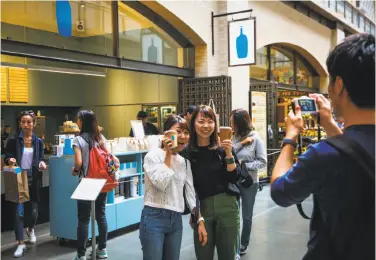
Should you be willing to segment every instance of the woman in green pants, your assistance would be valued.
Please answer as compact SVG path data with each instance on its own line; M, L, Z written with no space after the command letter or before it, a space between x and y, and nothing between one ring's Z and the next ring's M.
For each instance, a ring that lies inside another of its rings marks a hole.
M217 131L216 117L212 109L208 106L199 106L194 113L191 122L191 129L192 133L190 141L185 153L191 163L194 185L200 200L200 208L201 214L204 219L208 237L207 244L203 247L198 239L197 228L195 228L195 233L194 240L196 256L198 260L212 260L214 257L214 252L216 247L219 260L234 260L237 254L237 250L239 245L239 234L240 220L237 199L239 195L239 191L234 184L238 181L240 170L239 164L232 150L232 144L231 140L223 140L219 143Z

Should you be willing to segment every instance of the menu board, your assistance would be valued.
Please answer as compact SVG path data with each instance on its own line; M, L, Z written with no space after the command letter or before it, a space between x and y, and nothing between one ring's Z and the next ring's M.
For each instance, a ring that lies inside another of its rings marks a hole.
M251 92L252 108L252 123L255 130L259 135L263 141L265 146L265 151L267 148L267 105L266 92L259 92L253 91ZM266 177L267 175L267 169L266 167L264 168L259 170L258 173L258 177Z

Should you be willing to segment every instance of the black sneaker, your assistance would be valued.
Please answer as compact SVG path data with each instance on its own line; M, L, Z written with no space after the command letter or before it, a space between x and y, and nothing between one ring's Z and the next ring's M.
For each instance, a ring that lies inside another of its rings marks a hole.
M240 247L240 255L245 255L246 254L248 250L248 246L243 246L242 244Z

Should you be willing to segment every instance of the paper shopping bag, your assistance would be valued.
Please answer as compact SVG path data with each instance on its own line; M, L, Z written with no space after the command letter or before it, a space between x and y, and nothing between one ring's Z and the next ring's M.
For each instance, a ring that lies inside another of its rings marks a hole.
M217 134L218 132L219 134L219 130L220 124L219 126L220 120L219 114L216 112L215 103L214 105L214 100L211 98L209 101L208 107L209 106L211 107L213 111L216 116Z
M28 181L28 176L26 171L21 171L20 167L14 166L5 166L3 169L4 180L5 196L5 200L17 203L23 203L29 201L30 197Z

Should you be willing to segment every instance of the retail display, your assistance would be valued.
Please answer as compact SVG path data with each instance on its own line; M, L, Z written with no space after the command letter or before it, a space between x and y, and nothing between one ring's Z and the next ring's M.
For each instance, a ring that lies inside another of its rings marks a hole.
M135 224L140 221L143 204L144 185L143 182L143 156L148 150L134 151L113 152L120 160L119 185L112 191L108 193L108 198L106 206L106 214L109 232ZM71 173L74 162L74 156L51 156L49 163L50 176L49 180L50 190L50 235L62 240L66 239L73 240L77 240L77 207L76 202L70 198L78 184L78 178L66 173ZM126 141L119 138L117 144ZM90 229L89 231L89 239L92 235ZM96 228L96 234L98 234L97 226ZM117 149L120 147L126 147L120 145ZM108 142L116 142L113 140Z

